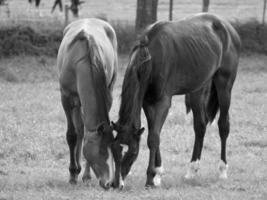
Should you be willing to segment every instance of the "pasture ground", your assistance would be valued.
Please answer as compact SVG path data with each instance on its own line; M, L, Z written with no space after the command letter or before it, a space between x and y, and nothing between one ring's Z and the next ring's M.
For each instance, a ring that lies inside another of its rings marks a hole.
M121 191L113 190L107 191L101 190L94 176L89 186L82 183L80 175L78 184L74 186L68 184L68 170L69 156L67 144L65 139L66 121L61 105L55 65L55 59L43 57L27 57L22 56L0 60L0 159L0 199L44 199L55 200L80 199L178 199L185 200L193 199L218 200L225 199L243 200L252 199L267 200L267 194L267 89L267 56L261 55L243 55L240 62L238 77L234 86L232 97L231 118L231 131L228 141L228 147L227 151L229 166L229 179L224 181L219 180L217 172L219 159L220 145L216 122L209 126L205 139L200 172L198 176L190 182L183 179L191 156L194 138L192 123L192 114L185 115L184 96L173 97L172 106L162 132L161 139L161 149L165 171L161 188L147 190L144 188L146 169L148 161L148 149L146 145L147 130L143 135L138 158L132 169L132 175L126 179L126 188ZM114 102L110 115L112 120L116 121L119 107L121 85L126 64L127 56L121 56L119 74L114 91ZM143 115L142 124L146 126L146 122Z

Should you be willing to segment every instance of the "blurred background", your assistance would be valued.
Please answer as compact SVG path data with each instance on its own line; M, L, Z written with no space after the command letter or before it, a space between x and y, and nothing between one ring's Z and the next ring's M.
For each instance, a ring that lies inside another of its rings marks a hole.
M237 29L242 38L244 49L260 52L266 52L266 42L267 34L265 34L265 22L266 0L167 0L83 0L85 1L76 0L1 0L0 13L0 38L6 43L0 46L0 55L6 56L16 54L20 51L33 54L36 49L31 49L31 47L35 47L40 50L34 54L42 53L55 56L61 37L60 33L68 23L78 18L93 17L98 17L109 21L114 27L117 33L119 40L119 51L123 53L127 52L133 42L136 38L136 32L156 20L178 20L195 13L206 11L217 14L231 21ZM49 50L40 48L44 45L50 46ZM72 11L75 6L77 9L77 15ZM22 47L19 45L25 42L27 39L27 43ZM4 48L9 48L7 53ZM51 10L54 5L54 11ZM13 47L18 49L10 49ZM33 37L36 40L32 41Z

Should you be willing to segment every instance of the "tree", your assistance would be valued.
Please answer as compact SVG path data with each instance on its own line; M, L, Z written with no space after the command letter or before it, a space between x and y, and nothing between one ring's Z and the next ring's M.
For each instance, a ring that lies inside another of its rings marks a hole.
M208 12L209 6L210 1L208 0L203 0L203 2L202 6L203 4L202 8L202 12Z
M157 19L157 12L158 0L137 0L136 20L136 30L139 31L146 27L148 25L154 23Z
M169 3L169 20L172 21L173 17L173 12L172 14L173 10L173 0L170 0Z

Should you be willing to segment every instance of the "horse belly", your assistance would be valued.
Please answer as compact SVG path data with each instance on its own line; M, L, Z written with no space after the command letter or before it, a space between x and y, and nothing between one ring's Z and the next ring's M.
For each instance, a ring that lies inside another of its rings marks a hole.
M184 94L189 93L195 91L199 89L205 85L205 83L211 79L215 73L217 71L218 67L215 62L211 64L205 64L198 66L188 66L185 68L181 68L178 73L177 73L173 76L172 81L175 86L173 89L173 93L176 94Z

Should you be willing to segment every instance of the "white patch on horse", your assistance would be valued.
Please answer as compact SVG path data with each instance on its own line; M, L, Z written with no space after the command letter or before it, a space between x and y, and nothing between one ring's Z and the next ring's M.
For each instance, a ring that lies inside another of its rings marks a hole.
M155 186L160 186L161 184L161 176L164 172L164 169L161 165L160 167L156 167L155 170L156 175L155 176L153 179L153 182Z
M158 174L157 173L153 179L153 182L155 186L160 186L161 184L161 176Z
M113 130L112 133L114 138L116 138L118 133L116 130Z
M199 160L192 162L189 164L189 167L185 176L186 179L191 179L195 177L199 169Z
M112 182L114 180L115 174L115 165L113 155L110 148L108 148L108 158L106 162L109 168L109 182Z
M124 183L123 179L122 178L120 174L119 184L119 188L122 189L123 189L125 184Z
M162 175L164 173L164 169L161 165L160 167L156 167L155 170L156 174Z
M127 152L129 148L129 146L125 144L120 144L120 145L122 148L122 157L124 157L124 156Z
M221 160L219 163L219 178L222 179L227 179L228 175L227 177L228 166L225 162Z

